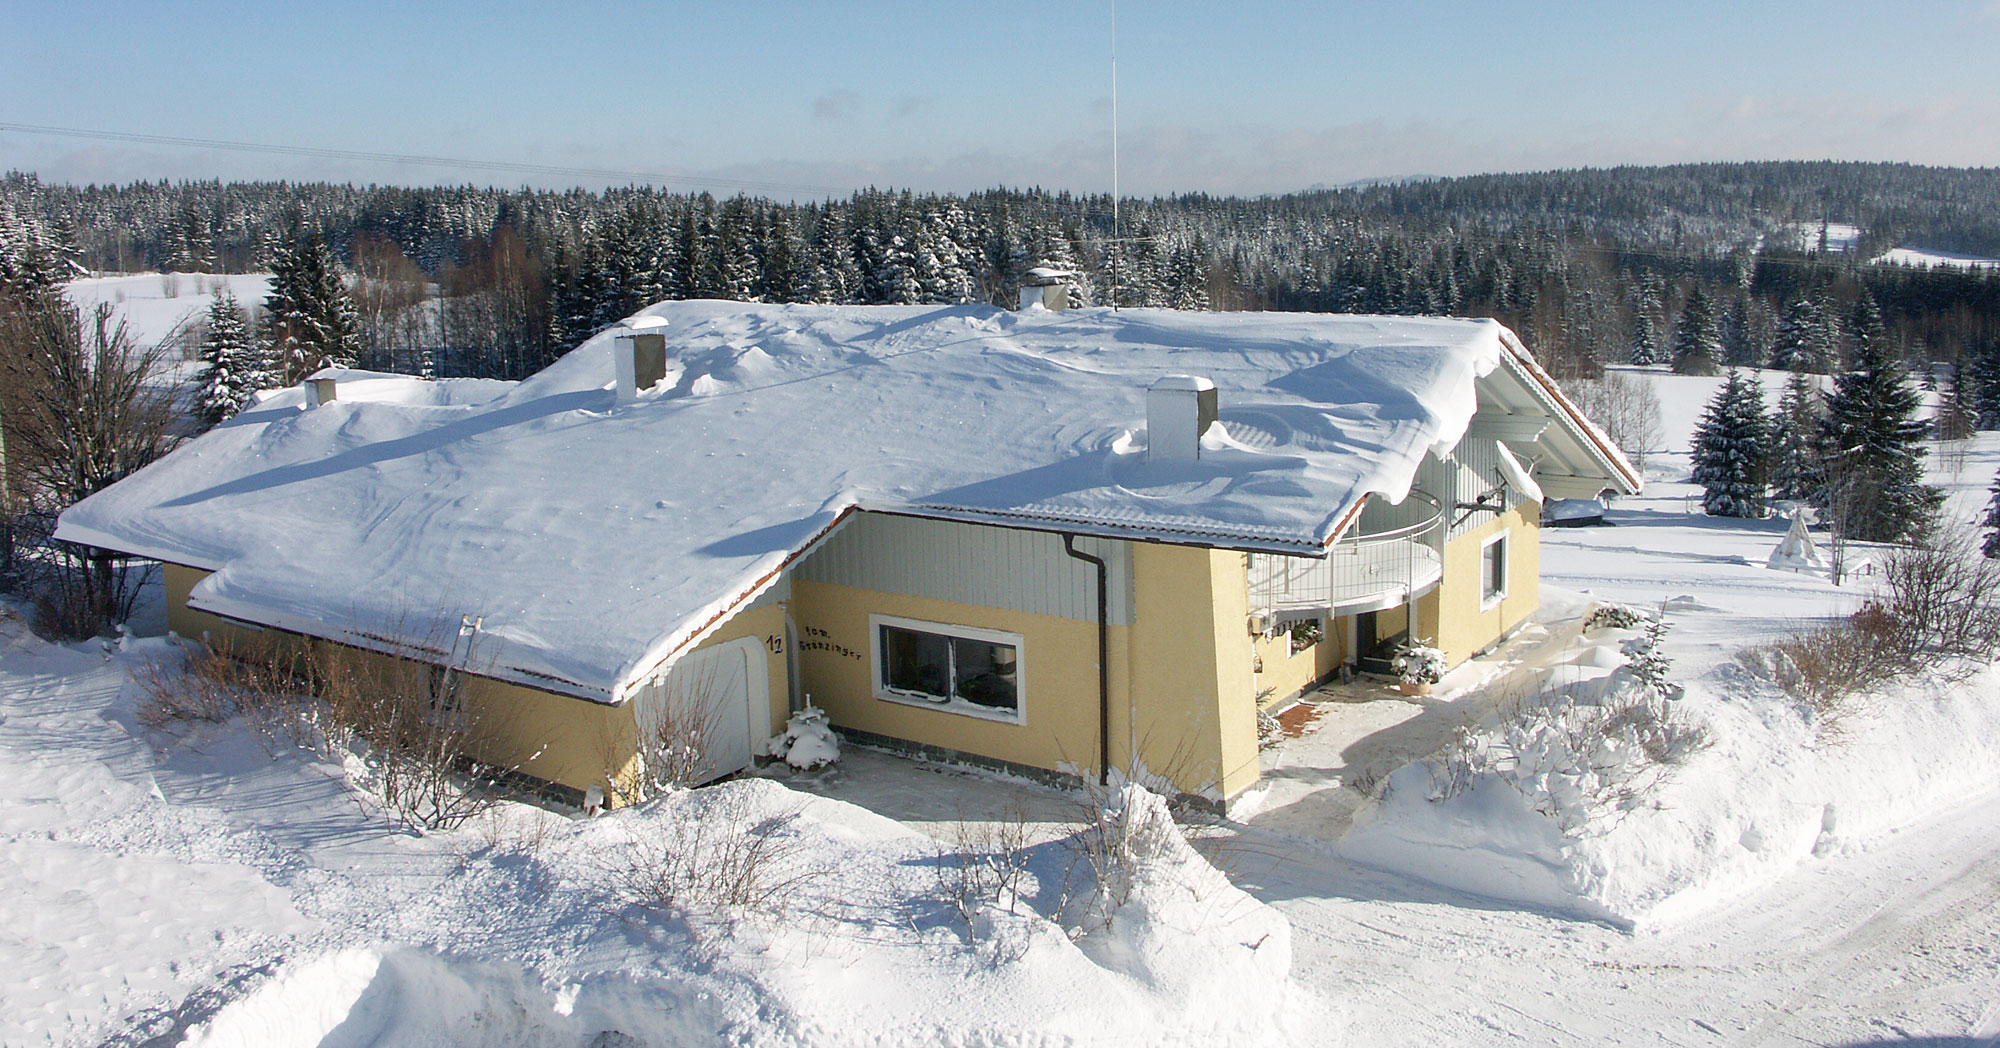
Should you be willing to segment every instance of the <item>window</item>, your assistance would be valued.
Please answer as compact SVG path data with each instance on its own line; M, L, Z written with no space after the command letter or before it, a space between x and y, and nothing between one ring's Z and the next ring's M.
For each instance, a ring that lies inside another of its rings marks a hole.
M1482 605L1489 606L1505 597L1507 592L1507 537L1504 533L1489 540L1481 548Z
M875 687L879 699L936 706L956 713L1020 722L1020 635L960 626L950 626L872 615Z

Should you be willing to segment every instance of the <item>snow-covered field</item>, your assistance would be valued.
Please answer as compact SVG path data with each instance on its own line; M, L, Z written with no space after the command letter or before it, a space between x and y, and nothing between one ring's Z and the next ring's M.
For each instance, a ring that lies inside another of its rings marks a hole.
M1912 266L1920 268L1940 267L1970 269L1974 270L2000 267L2000 259L1920 249L1898 247L1870 260L1874 262Z
M101 303L111 304L117 316L125 321L136 342L149 346L172 340L191 324L200 322L208 309L213 291L226 288L247 312L259 308L269 292L269 274L173 274L145 273L112 275L79 279L65 285L65 295L87 314Z
M1857 710L1837 743L1808 740L1796 709L1734 654L1803 620L1851 611L1863 590L1762 566L1783 525L1693 516L1685 479L1687 436L1717 381L1651 374L1667 411L1663 447L1649 459L1650 491L1613 509L1613 527L1544 533L1545 622L1488 662L1453 674L1429 704L1329 706L1321 729L1279 749L1264 810L1214 828L1205 849L1227 881L1174 834L1146 834L1138 886L1112 923L1073 940L1055 920L1076 873L1063 848L1078 797L864 752L831 771L736 783L590 821L514 804L467 828L423 837L397 832L337 765L266 745L237 725L197 725L164 735L139 724L129 670L166 652L164 641L54 646L0 620L0 1043L273 1045L1086 1044L1717 1044L2000 1043L2000 683L1990 674L1951 689L1916 681ZM1498 789L1438 806L1411 789L1376 808L1327 769L1359 744L1332 745L1345 722L1389 772L1481 716L1505 680L1545 673L1581 682L1610 671L1618 631L1582 633L1573 616L1596 599L1667 609L1674 674L1717 735L1639 811L1566 839ZM630 902L620 864L629 842L704 818L717 825L767 825L811 874L778 915L665 917ZM962 916L939 864L960 825L1004 826L1014 805L1030 820L1020 895ZM1969 516L2000 463L2000 440L1987 433L1956 457L1952 513ZM1144 798L1129 799L1138 826L1157 815Z

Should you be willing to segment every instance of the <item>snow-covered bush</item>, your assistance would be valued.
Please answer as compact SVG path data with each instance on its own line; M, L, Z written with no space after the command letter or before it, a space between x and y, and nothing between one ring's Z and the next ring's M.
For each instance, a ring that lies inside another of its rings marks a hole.
M1446 670L1447 662L1444 652L1434 647L1412 644L1401 648L1394 657L1391 664L1394 671L1403 682L1414 684L1435 684L1441 680Z
M1646 611L1630 605L1607 602L1598 605L1586 617L1584 624L1586 632L1609 628L1618 629L1636 629L1653 617Z
M1022 897L1028 892L1030 851L1027 812L1017 797L995 819L972 821L961 819L948 830L947 845L936 857L940 891L970 932L976 933L989 906L1013 915L1026 910Z
M625 821L626 839L608 861L620 896L625 902L669 916L691 912L780 914L829 873L824 861L809 848L799 829L800 810L791 792L774 783L750 778L699 790L680 790L610 816Z
M799 770L812 770L837 762L840 757L840 743L824 712L809 702L804 708L790 716L785 732L772 740L769 748L772 756Z
M1111 793L1095 817L1073 839L1094 880L1077 928L1077 946L1100 966L1132 976L1154 991L1188 1003L1192 1014L1228 1010L1227 1001L1248 987L1275 987L1288 975L1291 958L1290 926L1281 915L1238 889L1190 844L1162 797L1129 783Z
M1257 734L1260 750L1270 748L1283 740L1283 727L1278 717L1267 708L1259 704L1256 713Z
M1628 659L1632 675L1664 698L1678 698L1678 689L1669 683L1668 674L1671 670L1671 661L1665 652L1664 639L1671 625L1664 617L1645 623L1640 636L1625 642L1622 649Z
M1712 742L1709 731L1628 669L1620 669L1607 678L1602 693L1592 696L1570 689L1551 689L1524 703L1504 723L1462 730L1457 739L1429 761L1429 799L1440 802L1465 794L1483 780L1498 783L1518 792L1534 810L1553 820L1566 836L1582 832L1598 821L1647 803L1650 794L1673 770Z

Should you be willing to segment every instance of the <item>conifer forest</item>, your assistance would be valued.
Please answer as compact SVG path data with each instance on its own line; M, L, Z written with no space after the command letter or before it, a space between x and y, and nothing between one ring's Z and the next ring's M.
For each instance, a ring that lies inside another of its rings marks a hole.
M1071 270L1071 303L1188 309L1287 310L1498 317L1559 377L1592 377L1607 363L1663 363L1688 372L1761 365L1832 374L1846 367L1857 343L1876 337L1912 372L1966 370L1988 426L2000 389L2000 274L1991 269L1921 268L1867 262L1895 245L2000 257L2000 171L1843 162L1767 162L1594 169L1423 180L1251 198L1192 195L1122 200L1115 226L1110 196L1002 188L960 195L869 189L842 199L799 202L632 187L604 191L165 181L83 186L49 184L17 172L0 181L0 228L14 283L57 280L86 271L234 272L341 269L352 292L352 329L334 333L332 359L378 370L518 379L652 300L693 297L786 302L1011 304L1024 270L1043 263ZM282 308L326 278L306 272ZM304 358L282 368L294 380ZM199 354L199 331L183 350Z

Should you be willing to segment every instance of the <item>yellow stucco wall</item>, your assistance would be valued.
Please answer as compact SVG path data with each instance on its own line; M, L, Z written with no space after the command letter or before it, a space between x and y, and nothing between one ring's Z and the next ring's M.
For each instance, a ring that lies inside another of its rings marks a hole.
M1269 638L1261 635L1255 638L1255 654L1262 669L1257 673L1255 686L1260 704L1265 705L1290 698L1328 676L1340 665L1344 646L1344 624L1339 619L1322 623L1324 633L1318 642L1293 653L1289 633L1281 630Z
M1139 758L1150 773L1168 777L1186 792L1229 797L1255 782L1258 775L1253 650L1248 629L1248 573L1243 553L1135 542L1133 546L1134 624L1126 653L1131 690L1122 709L1114 702L1114 755L1127 753L1136 739Z
M1057 770L1067 765L1093 772L1097 764L1097 630L1093 622L798 580L793 581L791 611L798 632L800 676L806 694L838 726L1043 769ZM1012 723L875 697L872 672L871 613L943 625L1002 631L1021 635L1018 678L1021 723ZM1123 640L1124 628L1112 627L1114 651ZM1124 686L1114 671L1113 694Z
M1534 502L1517 506L1450 542L1445 548L1443 580L1437 589L1418 602L1420 635L1433 638L1453 666L1482 650L1526 619L1538 606L1539 572L1539 523ZM1507 593L1499 600L1487 605L1482 599L1481 551L1487 540L1504 531L1507 535Z
M614 785L629 780L637 738L630 704L612 705L472 674L464 696L478 730L477 757L495 765L578 790L600 785L615 799ZM211 638L236 647L274 643L325 644L329 642L242 624L186 607L187 596L207 571L168 563L164 569L168 626L182 636ZM772 604L738 613L702 642L699 648L751 636L765 645L771 696L770 735L782 730L787 715L788 672L782 645L769 643L784 636L784 607ZM391 660L391 656L351 649L362 660Z
M1095 774L1099 760L1098 634L1093 622L795 579L790 607L799 632L801 685L835 725L1037 768ZM1147 544L1133 544L1134 626L1108 628L1111 765L1129 769L1135 744L1144 769L1189 793L1227 796L1256 781L1257 769L1251 639L1247 629L1247 578L1242 554ZM870 614L1019 634L1022 723L1011 723L876 697L873 688Z

